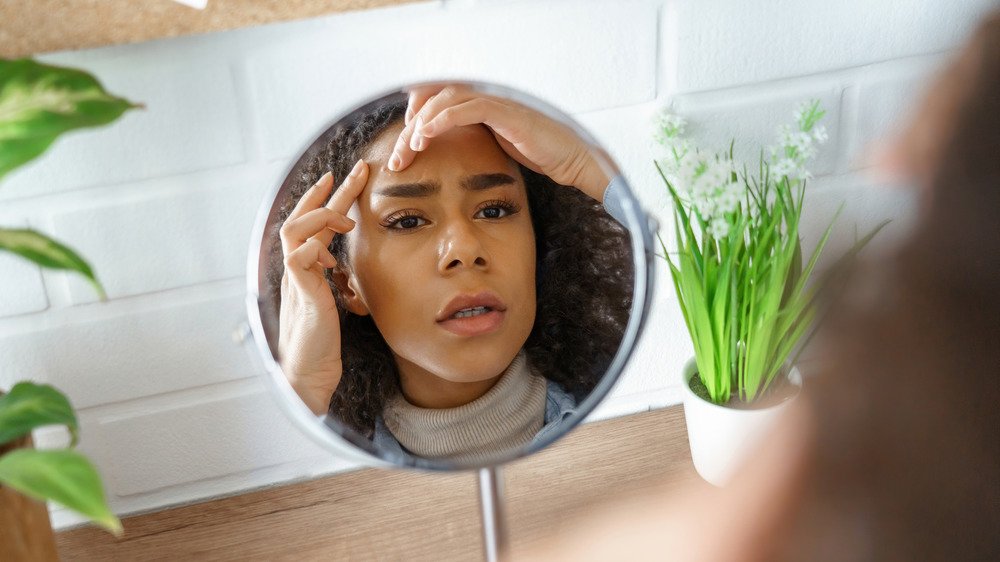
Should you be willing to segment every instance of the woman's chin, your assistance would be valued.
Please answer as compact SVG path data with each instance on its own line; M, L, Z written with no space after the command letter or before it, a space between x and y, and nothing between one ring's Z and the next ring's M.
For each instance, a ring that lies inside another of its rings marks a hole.
M495 379L507 369L521 350L527 337L527 333L522 337L507 337L490 341L463 342L457 345L453 342L410 342L410 346L400 349L403 353L395 353L397 362L402 361L410 364L418 369L444 380L455 383L476 383Z
M482 353L471 354L466 360L449 361L436 374L443 379L458 383L473 383L486 381L497 378L506 370L516 356L516 352L507 357L484 358Z

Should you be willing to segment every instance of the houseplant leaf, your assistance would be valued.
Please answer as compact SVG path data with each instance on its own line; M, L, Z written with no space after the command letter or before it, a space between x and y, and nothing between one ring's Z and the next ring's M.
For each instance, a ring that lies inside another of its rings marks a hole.
M60 134L73 129L106 124L116 120L125 110L139 106L121 98L109 95L94 77L83 71L44 64L28 59L8 60L0 58L0 178L45 151Z
M102 300L106 297L102 286L88 263L79 256L75 251L45 235L31 229L12 229L0 228L0 250L7 250L32 261L43 267L74 271L82 275L90 281Z
M51 386L29 382L20 382L13 387L8 394L0 396L0 445L27 434L36 428L48 425L66 425L72 436L72 446L76 445L78 437L78 422L67 397Z
M111 512L106 503L100 478L95 468L84 456L72 450L47 450L19 449L0 457L0 484L9 486L28 496L41 500L52 500L87 517L117 536L122 536L122 527L118 518Z

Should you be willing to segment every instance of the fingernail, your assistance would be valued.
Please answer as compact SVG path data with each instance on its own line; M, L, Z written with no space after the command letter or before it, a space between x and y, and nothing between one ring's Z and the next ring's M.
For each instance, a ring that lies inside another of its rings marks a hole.
M420 133L422 137L432 136L434 131L433 121L422 125L420 128Z
M362 167L363 159L359 159L354 166L351 171L349 175L353 177L357 177L361 172Z
M401 164L401 159L398 154L394 153L390 159L388 166L389 170L394 171L398 171Z
M336 216L330 220L328 224L332 227L339 227L343 229L349 230L353 228L355 224L355 221L345 216Z
M418 116L415 123L413 135L411 136L410 143L410 148L415 151L420 151L422 147L422 138L421 133L422 121L422 117Z
M326 173L322 175L316 183L319 184L325 181L328 177L332 175L332 172L328 171Z

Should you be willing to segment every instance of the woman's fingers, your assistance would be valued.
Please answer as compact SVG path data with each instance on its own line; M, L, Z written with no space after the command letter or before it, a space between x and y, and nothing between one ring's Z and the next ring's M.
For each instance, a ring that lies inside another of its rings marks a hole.
M283 293L283 307L286 301L291 305L295 302L314 302L319 292L328 291L327 282L322 273L323 268L331 268L336 267L337 261L323 243L313 237L290 254L286 255L284 260Z
M410 164L413 158L415 150L411 146L413 142L415 130L423 124L423 117L418 114L415 118L405 125L398 138L388 162L388 168L392 171L400 171ZM424 147L418 145L418 148L423 149Z
M423 124L444 108L451 104L459 103L472 97L474 93L469 87L455 85L446 87L436 86L415 89L410 92L407 109L407 116L404 120L404 129L401 134L398 143L401 147L408 147L414 151L422 151L426 144L421 140L420 130Z
M496 133L512 142L517 144L531 126L530 122L521 123L520 115L514 108L495 99L484 97L463 98L460 94L455 94L443 101L436 97L427 102L424 107L416 116L410 126L405 127L394 149L394 153L390 160L390 169L397 171L403 170L412 163L417 153L426 149L431 137L440 135L455 127L480 123L487 125Z
M301 280L300 275L317 263L326 268L335 267L336 261L327 248L336 234L348 232L354 228L356 222L345 216L366 185L368 172L368 165L360 159L325 206L306 210L311 205L323 202L317 194L323 193L325 184L332 184L331 174L325 174L322 180L307 192L296 206L297 216L290 215L279 231L285 261L286 269L297 270L293 275L293 280L297 282ZM304 204L307 197L311 199Z
M332 172L326 172L300 199L289 216L287 220L293 220L312 210L321 206L323 201L327 199L333 184L332 176Z
M404 125L409 125L413 119L417 112L419 112L427 101L442 90L444 86L429 86L427 87L415 88L409 91L407 110L404 117Z
M368 179L369 169L368 165L363 159L359 159L348 176L332 196L326 207L335 212L346 216L351 207L363 191Z
M320 241L325 247L329 245L337 233L344 234L354 228L354 221L346 217L351 207L360 195L366 185L368 177L368 164L359 159L350 173L324 207L336 215L343 216L349 222L346 229L339 229L336 224L328 228L319 230L314 237Z
M325 229L329 229L335 232L344 233L352 229L355 222L349 218L326 207L320 207L309 212L294 220L286 220L279 232L284 254L288 254L295 250L309 239Z
M419 133L421 126L446 107L465 101L475 94L470 88L463 86L447 86L435 92L429 89L420 89L410 96L420 102L424 96L428 96L419 109L415 109L410 120L405 125L395 145L387 167L393 171L400 171L409 165L412 161L416 152L426 148L426 141Z
M398 139L388 163L388 168L393 171L401 170L400 164L401 160L399 153L410 146L416 124L414 118L421 112L429 100L440 94L446 87L438 85L414 88L409 91L408 96L407 109L404 116L404 128ZM412 161L412 155L407 155L408 159Z
M438 136L456 127L481 123L487 125L497 134L515 144L519 142L526 136L530 135L531 121L523 118L521 114L514 108L491 98L475 98L463 103L445 108L425 122L420 132L422 137L427 138Z
M331 268L336 266L336 260L323 243L318 238L314 237L308 240L296 249L285 256L284 263L286 271L290 274L295 282L298 283L302 274L314 266L317 262L324 267Z

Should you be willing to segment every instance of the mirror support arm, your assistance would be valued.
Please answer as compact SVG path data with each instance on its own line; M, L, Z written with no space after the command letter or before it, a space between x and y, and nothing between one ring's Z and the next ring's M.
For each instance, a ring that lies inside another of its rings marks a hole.
M486 562L497 562L508 555L508 535L503 511L503 495L501 467L486 467L479 469L478 478L482 516L485 556Z

